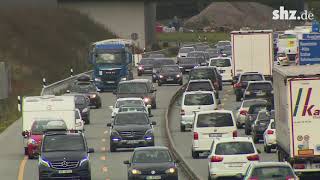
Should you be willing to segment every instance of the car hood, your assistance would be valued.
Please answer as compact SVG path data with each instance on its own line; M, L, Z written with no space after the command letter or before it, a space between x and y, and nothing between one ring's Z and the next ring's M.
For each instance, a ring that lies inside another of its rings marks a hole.
M164 171L170 168L175 167L175 164L172 162L168 162L166 163L132 163L131 168L141 170L147 171L148 170L152 171L153 170L158 171L156 170Z
M57 151L53 152L42 152L41 155L42 159L44 159L50 162L55 161L80 161L88 156L87 153L88 152L82 151Z
M119 131L145 131L151 128L152 127L148 124L144 125L133 125L129 124L127 125L114 125L113 128L114 130Z
M143 98L148 96L148 93L117 93L117 98L121 98L134 97L138 97L143 99Z

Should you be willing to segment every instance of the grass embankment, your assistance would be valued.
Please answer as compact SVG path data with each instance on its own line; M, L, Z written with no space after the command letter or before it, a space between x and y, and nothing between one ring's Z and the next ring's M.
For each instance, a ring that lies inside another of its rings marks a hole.
M97 24L90 20L87 16L75 11L63 9L10 9L6 10L2 9L0 12L0 22L1 26L0 31L1 36L0 47L0 61L4 61L8 63L10 67L12 77L11 81L12 85L12 91L8 100L0 102L3 107L0 111L0 133L19 117L17 110L17 102L16 98L19 94L23 96L30 95L39 95L41 88L42 78L45 77L49 83L66 78L69 74L70 67L73 67L75 73L83 72L88 69L87 58L87 52L89 43L103 39L113 38L112 34L104 29L101 25Z
M180 43L187 42L198 42L198 38L200 35L201 39L201 42L205 42L204 37L208 37L207 38L206 42L212 43L216 43L217 41L224 40L230 40L230 35L229 33L221 32L206 32L208 33L202 32L195 32L191 33L179 32L175 32L173 33L157 33L157 40L161 42L182 42Z

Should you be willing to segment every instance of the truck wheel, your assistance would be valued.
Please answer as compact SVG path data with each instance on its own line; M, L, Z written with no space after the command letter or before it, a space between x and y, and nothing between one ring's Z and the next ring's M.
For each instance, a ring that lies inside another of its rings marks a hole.
M192 158L194 159L198 159L199 157L199 153L192 150Z

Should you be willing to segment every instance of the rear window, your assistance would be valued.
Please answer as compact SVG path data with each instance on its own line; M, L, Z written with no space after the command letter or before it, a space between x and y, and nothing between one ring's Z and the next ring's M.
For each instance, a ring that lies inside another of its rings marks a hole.
M211 113L209 114L202 114L198 115L197 123L197 127L217 127L234 126L232 117L230 113Z
M210 65L210 66L223 67L227 67L231 66L230 60L228 59L213 59L215 60L211 60Z
M190 82L188 87L187 91L213 91L213 89L210 83L211 82Z
M215 154L218 155L229 155L246 154L250 154L255 153L254 147L253 146L251 142L228 142L224 143L220 143L216 145Z
M258 167L253 170L252 176L258 178L256 179L273 180L282 180L287 178L288 176L293 177L294 177L294 175L292 169L289 167L277 166L279 167Z
M257 106L253 105L255 106L251 106L249 109L248 113L251 114L258 114L259 112L259 111L263 110L267 110L266 106Z
M160 71L163 72L179 72L180 70L178 66L163 66Z
M244 101L243 103L243 107L249 107L255 104L258 104L262 102L267 102L265 101Z
M272 85L269 83L251 83L250 85L249 83L248 90L272 90Z
M152 65L154 61L153 59L141 59L140 64L145 65Z
M188 48L181 48L179 51L179 53L188 53L194 51L194 48L190 48L192 47Z
M197 105L212 105L214 104L214 100L212 95L211 93L208 93L204 94L189 94L185 95L184 104L184 105L188 106Z
M191 80L200 79L214 79L216 78L214 73L213 70L214 69L195 69L193 70L192 70L190 74L190 78Z
M252 74L248 75L241 75L241 81L259 81L263 80L263 79L262 75L258 74Z
M199 61L195 58L183 58L185 59L180 59L179 62L181 64L197 64L198 62Z

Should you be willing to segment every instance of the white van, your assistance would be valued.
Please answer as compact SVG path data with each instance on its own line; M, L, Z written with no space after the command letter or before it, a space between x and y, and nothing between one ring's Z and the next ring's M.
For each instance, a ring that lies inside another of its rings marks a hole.
M216 67L222 77L222 81L226 81L231 82L232 80L232 69L231 58L225 57L219 57L215 58L211 58L209 64L209 66L213 66Z
M180 114L181 114L180 130L185 132L186 128L192 128L194 116L195 112L211 110L214 110L218 108L219 101L216 97L214 92L212 91L191 91L189 92L184 92L182 99L181 108Z
M197 112L194 119L193 129L192 152L192 158L199 158L199 153L208 152L210 151L210 148L214 138L223 137L237 137L237 129L235 120L232 111L226 110L213 110L209 111Z

